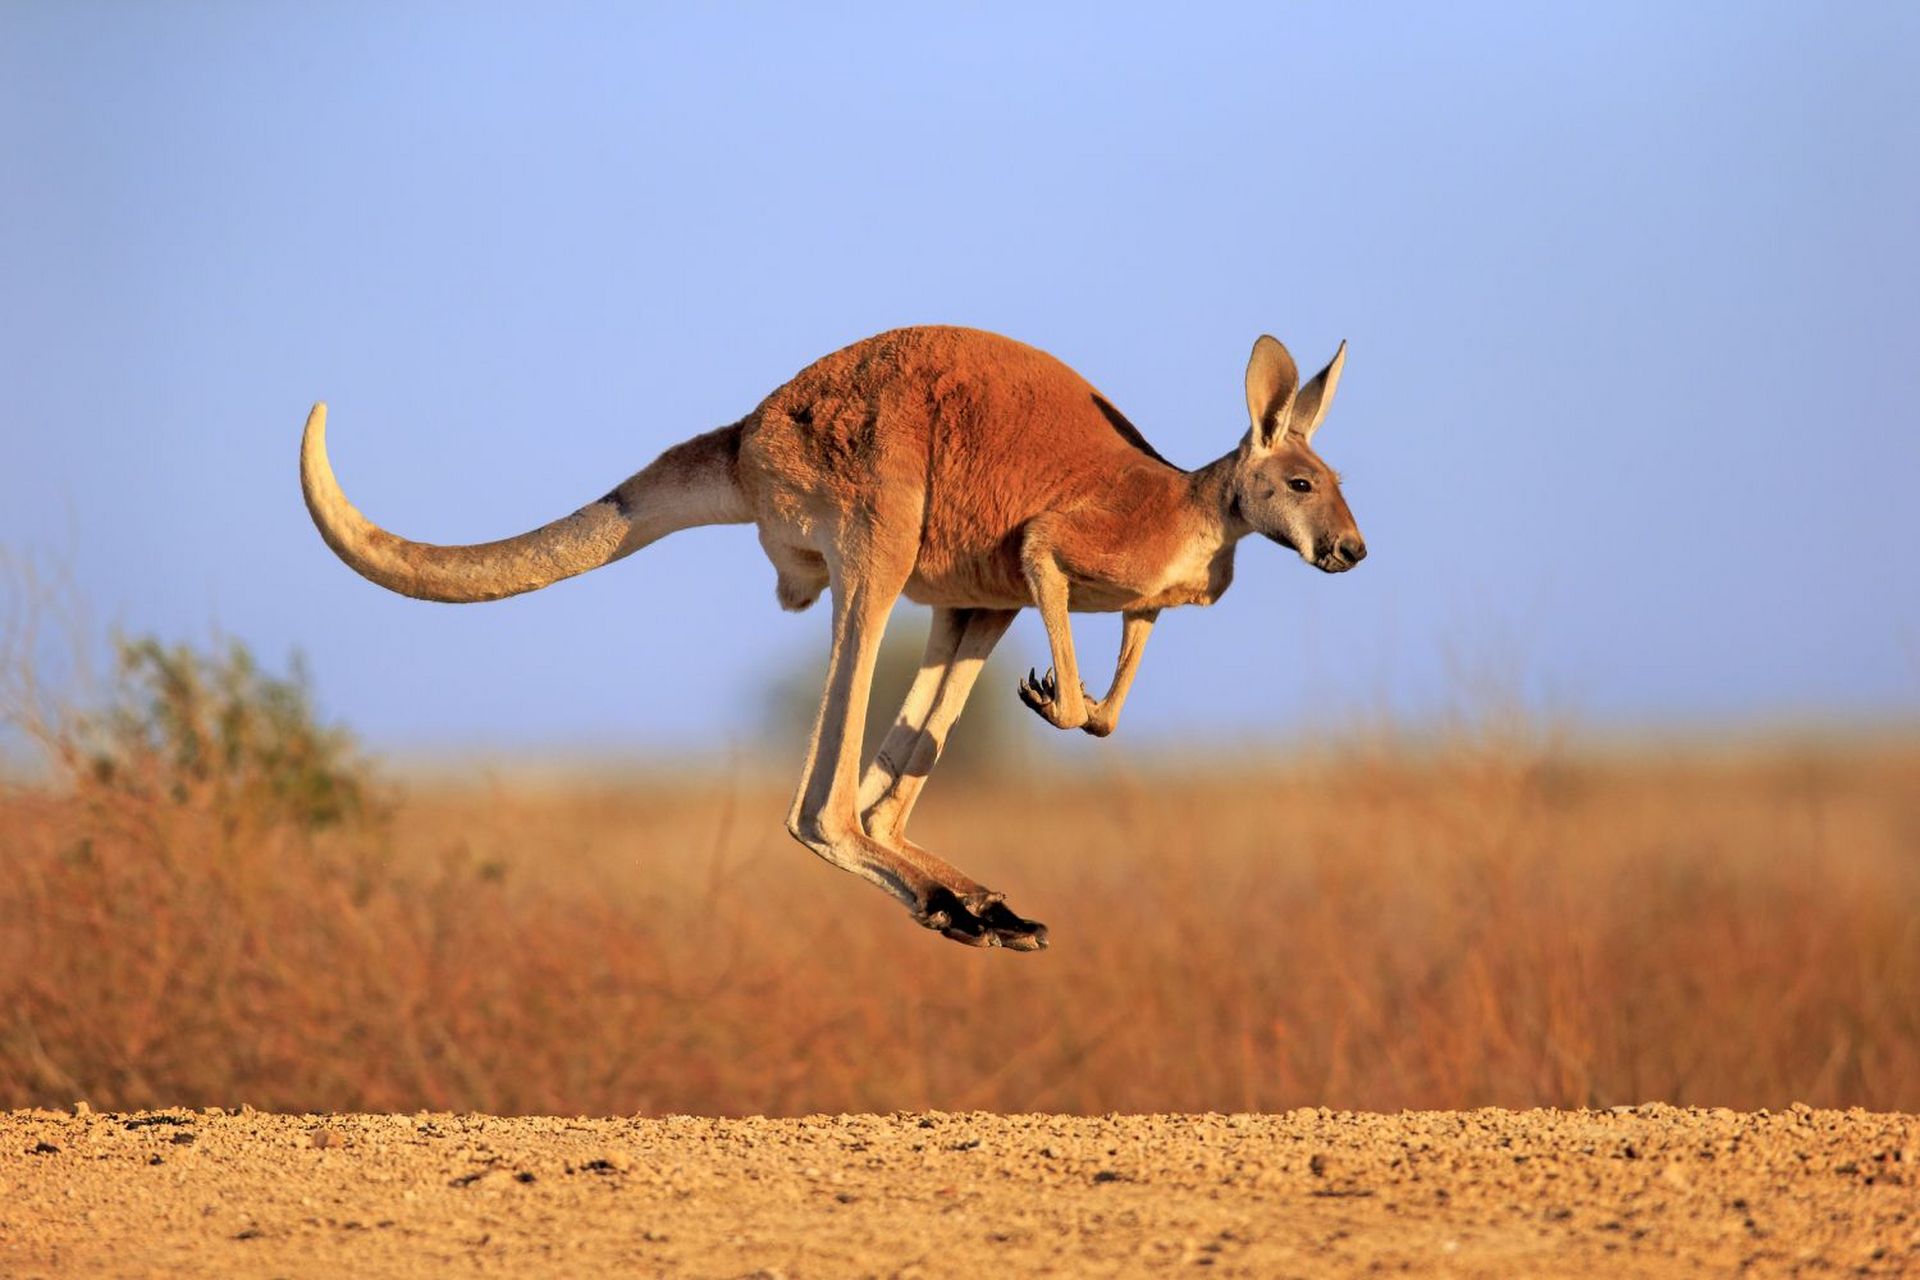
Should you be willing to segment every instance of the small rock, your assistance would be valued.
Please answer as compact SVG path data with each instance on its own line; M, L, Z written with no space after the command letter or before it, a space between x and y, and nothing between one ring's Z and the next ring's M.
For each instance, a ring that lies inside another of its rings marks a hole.
M338 1132L328 1127L320 1127L312 1132L311 1137L312 1146L319 1149L333 1149L345 1146L345 1138Z

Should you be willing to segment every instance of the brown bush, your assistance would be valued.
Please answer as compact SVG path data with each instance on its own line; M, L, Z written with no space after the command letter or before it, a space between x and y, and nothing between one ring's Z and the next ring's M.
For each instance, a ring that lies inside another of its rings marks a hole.
M1920 750L1891 746L1634 759L1465 740L1446 749L1380 747L1208 772L1019 779L933 789L915 832L1052 925L1054 949L1033 957L966 950L921 931L889 900L808 856L779 829L785 790L740 776L418 789L393 810L324 825L248 786L171 791L108 785L84 771L0 797L0 1104L249 1104L281 1109L774 1113L937 1107L1068 1111L1585 1105L1659 1100L1701 1104L1920 1108Z

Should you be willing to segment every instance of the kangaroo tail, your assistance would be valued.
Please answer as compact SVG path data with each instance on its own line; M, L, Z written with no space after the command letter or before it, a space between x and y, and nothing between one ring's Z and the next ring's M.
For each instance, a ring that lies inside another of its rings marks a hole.
M676 530L702 525L749 522L753 515L737 481L740 423L708 432L673 447L602 498L562 518L516 537L480 544L448 546L408 541L374 525L347 500L333 473L325 448L326 406L316 403L307 421L301 448L301 481L306 504L324 540L349 567L376 584L405 595L433 601L468 602L492 600L527 592L618 560Z

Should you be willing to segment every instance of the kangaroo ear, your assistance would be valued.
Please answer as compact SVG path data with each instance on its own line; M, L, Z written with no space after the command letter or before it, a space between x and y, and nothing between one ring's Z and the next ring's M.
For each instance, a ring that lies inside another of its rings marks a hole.
M1327 366L1299 390L1293 401L1287 428L1310 443L1330 408L1343 368L1347 344L1342 341L1335 355Z
M1256 452L1265 452L1276 446L1287 431L1298 379L1297 366L1283 344L1271 336L1263 335L1254 344L1246 372L1246 394L1251 427L1251 439Z

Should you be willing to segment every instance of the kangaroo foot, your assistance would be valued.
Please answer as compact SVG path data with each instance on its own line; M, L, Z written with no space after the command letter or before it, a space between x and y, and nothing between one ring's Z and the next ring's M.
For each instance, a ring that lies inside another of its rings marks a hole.
M976 947L999 947L1019 951L1037 951L1048 946L1048 932L1044 924L1022 918L1004 905L1003 895L983 892L962 897L943 887L936 886L915 916L918 922L952 940Z

